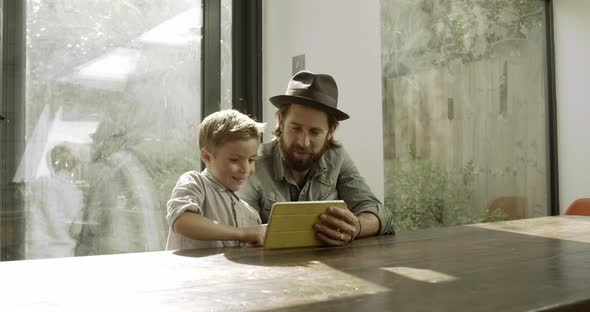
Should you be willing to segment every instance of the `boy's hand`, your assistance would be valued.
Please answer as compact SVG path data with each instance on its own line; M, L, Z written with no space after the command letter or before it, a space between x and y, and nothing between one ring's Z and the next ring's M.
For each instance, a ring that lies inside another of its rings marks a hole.
M250 244L254 246L262 246L264 242L266 234L267 224L257 225L258 226L240 228L241 232L241 236L240 241Z

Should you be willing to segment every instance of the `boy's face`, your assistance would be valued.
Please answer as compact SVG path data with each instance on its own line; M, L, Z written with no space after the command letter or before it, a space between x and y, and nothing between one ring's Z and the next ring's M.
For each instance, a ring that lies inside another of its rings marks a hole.
M227 142L217 149L215 153L211 153L204 149L200 152L203 160L207 166L207 170L227 188L235 192L240 190L242 186L246 183L248 177L254 174L255 170L255 162L257 155L257 151L259 144L259 140L254 138L244 140L237 140Z
M320 110L299 104L291 104L289 111L285 118L279 115L279 124L283 126L282 133L281 146L287 167L296 171L303 172L310 169L315 161L322 156L326 148L327 140L331 137L332 133L329 128L327 113Z

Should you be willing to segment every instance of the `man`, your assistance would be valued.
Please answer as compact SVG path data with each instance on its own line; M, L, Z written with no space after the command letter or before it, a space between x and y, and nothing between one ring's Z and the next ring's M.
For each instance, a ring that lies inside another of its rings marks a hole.
M356 238L393 233L393 216L383 206L371 191L347 153L334 139L334 133L340 121L348 119L348 115L337 108L338 89L335 80L329 75L302 71L292 76L285 94L271 97L270 101L279 109L277 113L278 126L274 133L276 139L262 145L261 154L256 164L256 173L239 193L240 197L260 213L263 223L267 222L273 203L283 201L343 200L348 204L349 211L331 207L322 214L314 227L318 239L330 245L346 245Z

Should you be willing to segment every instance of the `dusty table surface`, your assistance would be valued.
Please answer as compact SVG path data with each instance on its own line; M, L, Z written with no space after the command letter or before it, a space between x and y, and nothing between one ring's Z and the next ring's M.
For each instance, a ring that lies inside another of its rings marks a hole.
M324 311L521 311L553 309L590 310L590 217L559 216L408 232L359 240L348 246L336 248L324 247L271 250L254 248L172 251L9 262L0 262L0 311L230 311L263 310Z

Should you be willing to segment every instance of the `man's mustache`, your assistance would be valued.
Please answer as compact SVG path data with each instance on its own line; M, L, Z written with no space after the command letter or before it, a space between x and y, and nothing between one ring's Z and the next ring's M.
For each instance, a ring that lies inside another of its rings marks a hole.
M293 151L304 153L312 154L313 152L314 151L310 148L306 148L302 146L294 145L293 145L291 149Z

